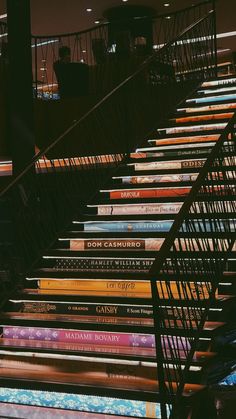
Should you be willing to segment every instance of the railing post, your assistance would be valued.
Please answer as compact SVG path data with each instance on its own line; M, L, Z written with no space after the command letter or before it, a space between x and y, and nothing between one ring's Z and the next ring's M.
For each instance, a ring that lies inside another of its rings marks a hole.
M214 46L213 44L214 54L214 59L215 69L214 74L216 78L218 74L218 70L217 66L218 64L217 53L217 32L216 15L216 0L212 0L213 19L213 40Z
M33 114L32 70L31 32L30 26L30 0L7 0L8 28L9 64L8 66L9 78L9 87L8 91L9 97L9 140L11 143L11 149L13 164L13 173L16 174L20 173L32 159L34 155L34 145Z
M37 37L33 38L35 39L34 46L34 52L35 56L34 54L35 62L34 61L35 68L35 85L36 99L38 96L38 65L37 60L38 62L37 53Z

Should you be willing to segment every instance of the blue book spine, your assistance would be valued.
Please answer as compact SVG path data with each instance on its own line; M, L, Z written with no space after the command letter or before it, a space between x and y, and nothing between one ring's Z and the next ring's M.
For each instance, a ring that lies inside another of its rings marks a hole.
M232 95L226 95L222 97L223 96L218 96L210 99L209 97L200 98L195 100L195 103L199 103L210 102L208 101L213 102L218 102L224 100L222 101L234 100L236 99L236 95L234 94Z
M35 390L7 388L0 388L0 402L19 404L52 408L81 411L116 415L138 417L146 417L159 418L161 417L160 404L151 402L131 400L97 396L62 393Z
M159 232L168 232L172 225L173 221L161 221L139 222L109 222L99 223L93 222L84 224L84 231L101 231L118 232L129 231L150 232L154 231Z

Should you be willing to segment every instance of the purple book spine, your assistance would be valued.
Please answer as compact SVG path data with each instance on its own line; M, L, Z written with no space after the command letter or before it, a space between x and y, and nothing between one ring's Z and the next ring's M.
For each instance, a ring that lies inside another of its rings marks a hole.
M155 342L154 335L134 334L126 333L128 334L116 333L74 330L69 329L67 330L38 328L16 327L11 327L5 326L3 329L3 337L11 339L39 340L44 341L49 341L82 343L86 343L111 346L112 345L120 346L139 347L151 348L155 347Z
M3 329L3 338L16 339L50 341L70 343L87 343L99 345L113 346L139 347L148 348L155 348L155 336L151 334L139 334L123 333L103 332L66 329L35 328L31 327L19 327L5 326ZM189 341L185 338L181 338L174 336L170 337L164 336L162 338L162 343L167 351L173 348L178 348L179 351L188 351L191 346Z

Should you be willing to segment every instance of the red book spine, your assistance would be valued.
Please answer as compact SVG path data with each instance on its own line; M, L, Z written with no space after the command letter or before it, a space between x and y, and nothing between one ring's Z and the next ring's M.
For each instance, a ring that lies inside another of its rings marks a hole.
M166 197L172 197L185 196L189 193L191 188L190 187L187 187L183 188L165 188L161 189L139 190L132 190L114 191L110 192L110 199L132 199L145 198Z

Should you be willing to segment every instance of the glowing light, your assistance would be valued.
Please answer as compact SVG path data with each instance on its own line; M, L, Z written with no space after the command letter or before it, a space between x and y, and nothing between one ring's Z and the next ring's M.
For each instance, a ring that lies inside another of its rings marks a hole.
M87 8L86 11L88 12L92 12L92 8Z
M32 44L31 47L33 48L46 45L58 42L60 41L57 39L53 39L55 40L49 40L35 44Z

